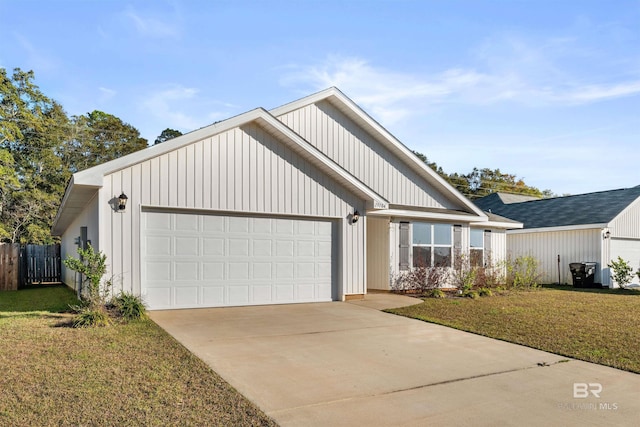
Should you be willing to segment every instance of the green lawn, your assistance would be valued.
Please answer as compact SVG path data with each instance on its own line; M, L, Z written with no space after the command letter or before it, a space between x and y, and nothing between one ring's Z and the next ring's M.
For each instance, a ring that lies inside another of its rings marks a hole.
M529 291L512 292L502 295L477 299L463 298L427 299L422 304L388 311L393 313L444 325L490 337L523 345L582 360L640 373L640 291L590 290L555 286Z
M47 425L121 425L267 426L276 424L210 369L151 321L143 321L100 328L76 329L68 327L72 315L67 312L69 303L76 303L73 292L63 286L0 293L0 391L0 425L22 426Z

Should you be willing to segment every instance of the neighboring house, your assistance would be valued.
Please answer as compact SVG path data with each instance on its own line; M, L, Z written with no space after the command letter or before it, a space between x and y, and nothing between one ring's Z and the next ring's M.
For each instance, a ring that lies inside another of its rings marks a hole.
M342 300L361 297L370 289L389 290L391 278L419 263L452 266L455 255L472 253L475 259L501 259L505 254L506 229L522 225L488 216L454 189L338 89L331 88L270 111L259 108L112 161L74 174L68 185L53 226L53 234L61 236L63 257L76 254L76 248L89 242L108 256L108 275L116 288L141 295L151 309L225 306ZM68 269L63 272L65 283L75 287L76 277ZM119 209L118 195L128 196L126 210Z
M523 200L521 196L517 196L495 193L475 201L481 209L524 223L524 228L520 230L511 230L507 232L507 250L512 256L531 255L537 258L541 263L542 281L546 283L572 283L569 263L577 262L597 262L595 282L611 287L615 287L611 280L611 273L607 265L619 256L628 261L636 272L640 266L640 186L637 187L547 199ZM634 275L634 283L638 283L638 278Z

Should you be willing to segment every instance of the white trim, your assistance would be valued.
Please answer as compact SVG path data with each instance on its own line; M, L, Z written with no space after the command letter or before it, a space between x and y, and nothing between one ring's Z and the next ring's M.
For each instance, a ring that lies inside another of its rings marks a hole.
M384 210L368 211L366 215L375 216L379 216L414 219L438 220L457 221L465 223L486 223L488 217L477 217L472 215L445 213L416 211L400 209L382 209Z
M524 224L519 222L511 222L489 221L484 222L474 222L472 225L475 227L484 227L495 228L508 229L506 230L513 229L522 229L524 226Z
M608 227L608 224L604 223L598 224L584 224L578 225L560 226L554 227L536 228L516 230L507 230L507 234L522 234L531 233L550 232L567 231L571 231L591 229L603 229Z
M139 204L141 213L148 212L159 212L178 213L202 215L210 214L215 215L258 217L271 217L296 218L314 220L314 219L325 220L332 220L345 219L341 216L326 216L288 213L257 211L235 210L225 210L202 208L183 207L164 205Z

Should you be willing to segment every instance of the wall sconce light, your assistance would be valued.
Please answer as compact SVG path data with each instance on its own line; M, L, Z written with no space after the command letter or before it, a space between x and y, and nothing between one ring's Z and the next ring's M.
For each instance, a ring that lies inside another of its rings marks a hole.
M351 223L352 221L352 225L353 224L357 223L360 217L358 210L355 210L352 216Z
M603 239L609 239L611 235L610 230L606 229L607 230L603 230Z
M123 211L126 209L126 205L128 200L128 198L124 193L120 193L122 194L118 197L118 211Z

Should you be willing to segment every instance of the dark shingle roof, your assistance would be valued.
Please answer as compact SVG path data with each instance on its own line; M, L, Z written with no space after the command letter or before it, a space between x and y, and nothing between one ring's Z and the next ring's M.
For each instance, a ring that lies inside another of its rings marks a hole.
M475 201L476 205L485 211L500 215L524 223L524 229L590 224L609 223L629 205L640 197L640 186L631 188L606 191L570 196L535 200L516 203L505 203L497 192Z

